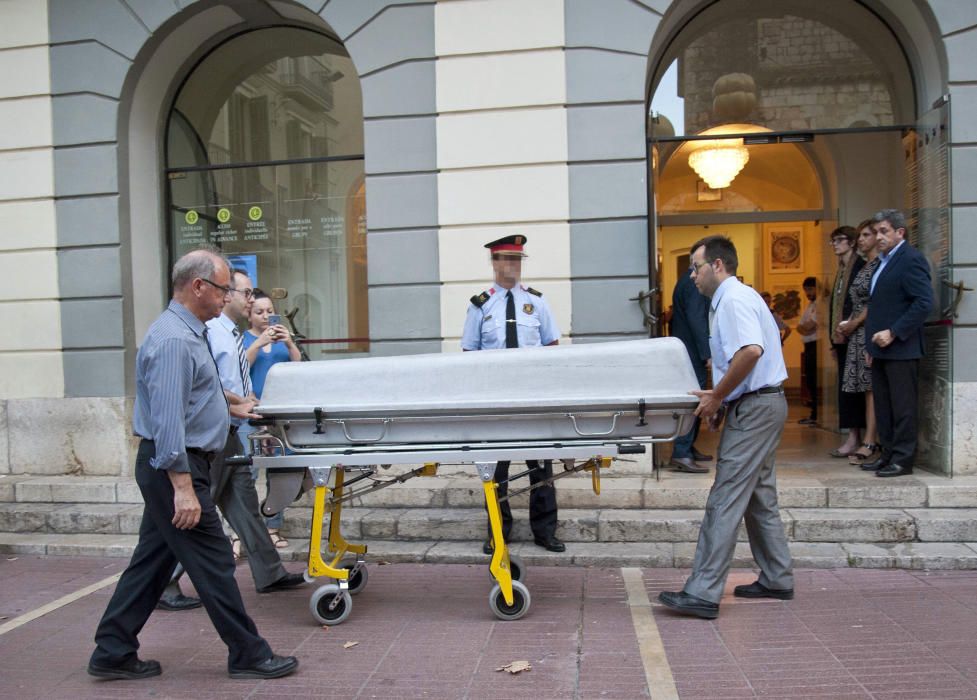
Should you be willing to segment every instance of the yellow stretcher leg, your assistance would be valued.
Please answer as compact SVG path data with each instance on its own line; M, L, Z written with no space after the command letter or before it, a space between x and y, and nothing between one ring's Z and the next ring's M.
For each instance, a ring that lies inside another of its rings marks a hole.
M490 571L498 583L507 606L513 605L514 599L508 549L503 537L502 530L501 514L497 494L497 484L493 481L485 481L483 485L491 532L491 538L494 546L492 558L490 564Z
M367 545L348 543L341 535L341 516L342 504L338 503L333 507L330 516L328 550L333 556L328 564L322 559L321 552L323 522L325 514L325 503L328 486L317 486L315 491L312 528L310 543L308 573L313 577L327 576L339 580L347 580L349 576L349 569L336 567L347 553L363 554L367 553ZM344 472L340 467L335 470L335 483L333 491L338 500L343 492Z

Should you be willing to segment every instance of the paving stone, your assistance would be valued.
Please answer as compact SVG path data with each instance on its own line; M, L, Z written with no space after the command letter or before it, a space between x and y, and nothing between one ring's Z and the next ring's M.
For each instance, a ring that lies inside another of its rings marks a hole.
M846 543L841 545L847 553L850 565L862 568L940 569L977 569L977 550L960 543L892 543L888 544Z
M9 554L26 554L41 555L45 554L48 544L53 536L47 534L37 533L28 533L0 532L0 553Z
M55 504L45 503L0 503L0 532L20 533L37 532L45 532L47 528L47 516L60 506Z
M782 482L778 484L778 503L780 508L822 508L828 506L828 490L824 485L812 483L808 484L785 484Z
M126 479L128 480L119 481L116 486L116 501L120 503L143 503L142 495L134 479Z
M98 535L64 534L53 540L48 544L46 554L64 556L91 556L130 557L138 541L138 537L134 535Z
M52 499L50 482L44 477L36 477L23 480L15 484L15 500L19 502L31 502L50 503Z
M142 505L136 505L126 503L118 505L125 506L125 508L119 512L119 530L120 534L138 534L142 521L144 509Z
M928 494L927 506L937 508L977 508L977 484L961 483L964 478L955 478L951 480L941 480L940 482L927 484Z
M879 480L883 483L866 483L862 480L852 479L848 480L832 480L827 482L828 506L834 508L898 508L925 507L927 499L927 489L925 484L915 479L899 479Z
M713 478L705 474L700 477L701 484L691 481L684 483L671 481L667 482L658 482L652 478L645 480L643 491L644 507L654 509L704 509Z
M914 540L916 534L914 518L904 511L889 509L852 509L829 508L825 509L789 509L789 514L793 519L793 538L798 541L815 542L897 542Z
M977 511L970 509L915 509L906 511L916 520L916 526L919 540L923 542L956 542L977 540Z
M354 499L353 503L358 506L374 508L383 507L416 507L435 508L444 507L446 503L446 489L449 481L433 478L418 477L401 484L396 484L367 494L360 498ZM362 488L365 481L353 486Z
M287 538L297 537L306 539L310 538L313 510L310 508L290 508L285 510L285 517L281 532ZM344 507L341 518L341 532L346 539L363 537L361 523L371 509ZM331 516L327 513L324 518L323 525L323 539L326 539Z
M678 542L673 545L673 555L674 561L673 566L680 569L691 568L693 564L696 545L694 542ZM732 564L733 567L751 567L755 565L749 545L745 543L737 543L734 549L734 554Z
M600 511L598 528L599 540L605 542L687 542L696 540L702 517L702 510L644 510L642 511Z
M607 567L631 567L668 568L674 566L674 546L669 543L568 543L566 553L572 557L574 566Z
M795 568L804 568L821 569L846 567L848 563L847 553L840 544L835 543L789 542L789 547L793 560Z
M609 477L602 472L600 484L600 494L595 494L589 475L576 475L556 481L559 507L571 509L626 508L640 508L643 504L642 495L645 479L633 477Z
M16 484L20 482L33 478L33 477L22 475L0 474L0 502L12 502L16 500Z
M111 503L116 502L118 477L66 477L51 480L51 498L53 502L70 503Z
M79 505L75 504L56 508L47 515L47 529L55 533L78 534L121 534L119 519L121 513L131 508L130 504L88 504Z

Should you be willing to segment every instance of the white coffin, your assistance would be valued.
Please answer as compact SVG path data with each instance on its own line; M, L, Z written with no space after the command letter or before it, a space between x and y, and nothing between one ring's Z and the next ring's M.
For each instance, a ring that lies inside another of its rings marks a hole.
M279 363L269 370L259 411L271 424L268 429L286 438L290 445L309 448L344 445L445 444L523 441L660 439L682 434L690 428L697 399L689 393L699 388L688 354L679 339L654 339L549 347L357 359L310 363Z

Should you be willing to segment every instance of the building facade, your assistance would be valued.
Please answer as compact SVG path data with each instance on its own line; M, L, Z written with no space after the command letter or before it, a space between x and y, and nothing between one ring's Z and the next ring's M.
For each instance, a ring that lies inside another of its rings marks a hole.
M831 277L824 229L858 221L884 206L915 207L919 241L931 254L941 307L935 316L925 419L936 448L929 468L942 473L977 474L977 296L963 291L960 303L945 282L977 288L977 119L977 6L954 0L864 0L753 2L726 0L4 0L0 5L0 307L6 331L0 345L0 473L118 475L131 470L129 425L136 347L170 294L166 276L174 256L200 242L215 243L253 272L262 288L277 289L312 358L457 351L468 298L491 282L484 242L519 231L529 238L525 277L546 294L568 343L640 338L658 332L682 249L709 227L727 232L757 254L747 261L751 283L770 287L788 303L795 276ZM719 195L699 185L678 154L689 138L717 124L743 122L779 135L803 132L800 146L777 137L779 151L750 150L754 170ZM779 264L761 251L775 237L794 236L799 255ZM654 105L670 90L684 102L667 130ZM664 88L674 64L678 87Z

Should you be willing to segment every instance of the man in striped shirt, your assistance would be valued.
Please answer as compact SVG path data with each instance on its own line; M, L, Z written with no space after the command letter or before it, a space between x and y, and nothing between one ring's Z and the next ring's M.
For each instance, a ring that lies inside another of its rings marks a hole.
M175 264L172 275L173 298L161 316L152 324L137 355L133 431L141 439L135 465L135 477L145 503L137 547L115 590L95 634L96 647L88 666L88 674L105 679L141 679L161 674L159 662L138 659L138 634L151 614L178 561L185 567L214 625L229 650L228 671L232 678L277 678L293 672L299 663L296 658L276 656L247 614L234 576L234 558L210 495L209 470L211 461L227 440L230 416L216 367L209 350L205 322L220 315L230 293L230 266L215 249L190 251Z

